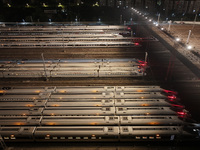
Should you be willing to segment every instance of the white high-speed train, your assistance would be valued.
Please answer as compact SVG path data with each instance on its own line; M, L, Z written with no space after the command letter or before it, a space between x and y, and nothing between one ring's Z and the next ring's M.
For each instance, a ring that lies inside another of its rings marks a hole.
M5 78L28 78L49 77L137 77L146 75L146 71L147 65L148 64L143 61L136 59L82 59L78 59L74 60L68 59L70 60L45 60L44 62L41 60L10 61L6 60L4 61L0 61L0 77Z

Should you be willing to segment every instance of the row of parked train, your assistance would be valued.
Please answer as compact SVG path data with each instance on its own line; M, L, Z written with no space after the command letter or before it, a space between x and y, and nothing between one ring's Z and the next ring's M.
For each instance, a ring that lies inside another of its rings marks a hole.
M34 37L25 35L18 36L16 35L4 36L0 35L0 40L1 44L9 42L47 42L55 42L53 41L61 42L65 42L84 41L99 41L104 42L102 41L107 41L111 42L112 40L113 42L120 41L118 42L127 41L144 42L151 41L157 41L159 40L152 36L150 37L142 37L144 38L138 37L123 37L122 35L116 34L94 34L96 35L86 34L81 35L73 34L68 34L70 35L64 34L66 35L35 35ZM138 44L139 46L139 43Z
M55 126L51 127L47 126L18 126L12 127L6 126L8 127L0 127L0 133L5 142L23 142L27 141L46 142L55 141L53 142L76 141L106 141L106 142L113 141L126 141L124 142L131 141L199 141L199 133L198 128L191 126Z
M17 26L19 27L11 27L13 28L7 27L1 28L0 36L1 35L5 35L3 36L10 35L48 35L57 34L55 35L62 34L103 34L108 33L117 34L125 32L125 31L130 32L131 28L126 26L77 26L79 27L75 26L55 27L49 27L51 28L41 27L21 27Z
M81 86L77 87L69 86L55 87L57 86L47 87L16 87L2 86L0 90L0 134L3 140L7 142L20 141L18 142L33 141L39 142L44 141L48 142L51 141L102 141L162 141L199 140L200 134L200 127L190 117L189 113L182 104L180 104L177 92L165 90L157 86ZM54 77L136 77L146 75L147 62L135 59L111 59L79 60L75 59L73 60L29 60L7 61L0 61L1 78L19 77L23 78ZM19 43L15 42L11 43L3 41L0 45L1 48L42 48L89 47L131 47L129 46L137 47L141 46L137 42L111 41L105 42L99 41L85 42L81 41L77 42L64 42L64 36L74 36L76 32L78 37L85 35L100 35L105 37L105 34L116 35L122 34L121 29L113 29L108 32L99 28L87 30L86 27L79 29L73 27L69 30L51 29L44 29L37 28L29 30L18 28L13 29L9 31L5 30L1 32L1 36L19 36L19 38L26 36L51 36L51 39L54 35L62 37L62 41L50 42L39 42L22 41ZM130 28L123 33L130 33Z
M135 59L82 59L70 60L65 59L67 60L43 60L45 61L40 60L10 61L0 61L0 77L3 78L25 78L52 77L137 77L146 75L146 73L147 63L143 61Z
M0 133L5 141L70 141L153 141L157 140L159 141L194 140L199 140L199 126L190 118L189 114L180 103L176 92L163 89L158 86L81 86L77 87L69 86L60 86L56 87L1 87L0 94Z
M86 32L92 31L94 32L96 30L103 30L107 31L118 30L130 30L131 28L126 26L120 25L104 25L96 26L98 25L92 26L83 25L81 26L52 26L48 27L47 25L47 27L41 26L29 26L23 27L25 26L9 27L10 26L1 28L1 31L8 31L6 32L13 31L30 31L28 32L33 31L31 32L38 31L50 31L48 32L55 31L73 31L73 30L81 32L88 31Z
M0 48L53 48L88 47L140 47L141 45L137 42L136 42L131 38L125 38L124 36L131 36L131 28L124 26L106 26L94 27L80 26L78 29L75 25L70 27L56 28L41 28L37 27L25 28L20 27L16 28L2 28L0 35ZM151 40L153 39L147 38Z
M141 45L139 43L131 41L76 41L64 42L60 41L48 42L40 42L34 41L36 42L6 42L0 43L0 48L60 48L77 47L81 48L79 47L140 47Z

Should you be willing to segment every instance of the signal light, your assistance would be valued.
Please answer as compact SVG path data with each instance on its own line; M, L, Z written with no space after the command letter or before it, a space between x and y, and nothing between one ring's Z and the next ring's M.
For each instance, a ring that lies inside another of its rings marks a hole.
M135 43L135 46L139 46L139 43Z

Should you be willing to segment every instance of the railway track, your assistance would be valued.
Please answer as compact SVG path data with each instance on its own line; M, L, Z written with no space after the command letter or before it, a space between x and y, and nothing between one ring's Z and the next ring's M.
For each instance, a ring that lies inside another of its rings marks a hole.
M143 54L144 56L143 52L141 55L135 55L135 53L134 52L124 53L124 52L119 54L119 53L114 54L112 53L107 52L103 53L101 52L97 53L93 52L94 53L87 52L89 53L81 53L83 54L77 53L73 53L69 54L63 53L57 54L59 53L54 53L48 54L44 53L45 60L46 59L57 59L72 58L76 59L77 58L84 58L88 59L95 58L126 58L130 58L130 56L134 57L134 56L142 58L144 57ZM18 53L14 55L12 54L4 54L0 56L0 58L1 60L6 59L41 59L41 54L36 53L38 54L32 53L34 54L26 53Z
M134 50L131 48L85 48L80 48L82 49L76 48L70 48L66 49L2 49L1 52L0 59L41 59L41 53L43 53L46 60L47 59L55 59L74 58L88 58L86 59L93 58L131 58L135 57L140 59L144 59L144 53L142 49L140 48L134 48Z
M49 78L47 82L45 78L35 79L26 78L22 79L17 78L13 79L1 79L0 83L1 85L12 86L38 86L36 85L41 86L45 85L50 86L56 85L54 86L62 86L66 85L71 86L79 86L77 85L85 86L83 85L91 86L95 86L99 85L103 86L108 85L114 85L112 86L119 85L155 85L155 83L159 83L154 80L150 79L147 81L142 77L138 79L132 78L110 78L84 78L84 79L74 77L76 78L56 78L58 79Z

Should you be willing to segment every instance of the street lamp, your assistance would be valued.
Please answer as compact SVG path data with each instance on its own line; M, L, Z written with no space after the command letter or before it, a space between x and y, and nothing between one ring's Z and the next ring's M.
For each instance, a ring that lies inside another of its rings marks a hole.
M53 20L49 19L49 24L53 24L52 23L51 21Z
M176 38L176 41L179 42L180 40L180 38Z
M193 46L189 45L188 44L187 49L191 50L189 49L192 49L192 47Z
M170 32L171 25L172 21L171 20L169 21L168 32Z

